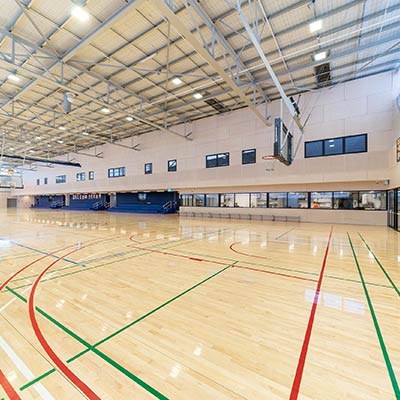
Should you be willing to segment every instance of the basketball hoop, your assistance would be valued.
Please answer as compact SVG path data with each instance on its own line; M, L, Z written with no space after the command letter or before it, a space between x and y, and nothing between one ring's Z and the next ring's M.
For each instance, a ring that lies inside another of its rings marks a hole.
M268 172L274 171L275 160L276 162L277 158L273 155L264 155L266 156L262 156L262 160L266 161L268 162L265 170Z
M276 160L276 157L273 155L264 155L266 156L262 156L262 160L271 161Z

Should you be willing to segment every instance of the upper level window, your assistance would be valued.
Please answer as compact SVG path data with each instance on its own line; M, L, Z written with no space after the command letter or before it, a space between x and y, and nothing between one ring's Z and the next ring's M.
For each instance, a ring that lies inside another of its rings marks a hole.
M108 177L110 178L121 177L125 176L125 167L121 167L117 168L112 168L108 169Z
M321 140L317 141L305 142L305 156L306 158L323 156L323 142L324 141Z
M95 177L94 171L89 171L88 176L89 180L94 180L94 175Z
M37 179L36 182L37 185L40 185L40 179Z
M367 152L367 134L363 134L359 135L356 135L345 137L332 138L328 139L306 142L305 143L305 158L325 156L354 153Z
M206 156L206 168L218 167L225 166L229 166L229 152L225 152L227 153L221 153L217 154L209 155Z
M342 154L343 152L343 138L337 138L333 139L329 139L324 141L324 155L333 155Z
M60 176L56 176L55 180L57 184L60 183L66 183L66 175L62 175Z
M145 174L152 174L152 163L145 163Z
M44 184L47 185L48 183L48 179L46 176L44 179Z
M85 172L80 172L82 173L77 173L76 176L76 180L79 181L85 181L86 177Z
M348 153L352 153L367 152L367 134L363 134L361 135L349 136L344 138L344 152L348 154Z
M176 159L174 160L169 160L168 163L168 172L176 172L177 170L177 161Z
M243 150L242 153L242 164L249 164L256 163L256 149L250 149L248 150Z

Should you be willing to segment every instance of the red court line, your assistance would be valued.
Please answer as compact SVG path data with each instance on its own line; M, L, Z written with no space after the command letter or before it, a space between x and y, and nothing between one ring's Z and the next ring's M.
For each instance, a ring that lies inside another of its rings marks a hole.
M28 305L30 321L35 334L41 345L51 359L61 372L79 389L91 400L100 400L101 398L95 393L74 373L62 361L53 350L46 340L41 331L36 318L35 309L35 305L34 303L36 290L39 283L43 276L47 273L50 268L67 256L82 249L111 239L104 239L73 250L65 254L48 265L39 275L36 279L32 287L29 298Z
M259 269L250 267L240 266L236 264L237 265L233 265L232 268L237 268L250 270L259 272L264 273L270 274L277 275L290 278L307 281L317 282L317 280L316 279L300 277L299 276L286 274L274 272L266 270Z
M201 258L197 258L189 256L174 253L161 250L152 249L140 247L133 245L129 246L144 251L154 252L160 254L167 255L182 258L194 261L204 262L208 262L208 263L226 266L232 264L228 263L225 263L207 259ZM300 277L295 275L292 275L281 273L265 270L253 268L239 265L240 264L235 264L234 268L238 268L251 270L284 277L302 280L308 281L317 282L317 280L309 278Z
M21 400L21 399L6 377L2 371L0 369L0 384L4 389L7 395L10 399L11 400Z
M332 227L329 236L328 241L325 252L316 289L307 327L305 334L301 351L299 358L295 376L293 382L289 400L297 400L298 398L300 387L310 340L314 321L317 307L323 278L328 254L332 236L333 226Z
M46 254L39 258L38 258L31 262L26 265L9 277L0 287L0 292L7 286L9 282L22 272L31 266L40 261L50 256L52 256L61 251L78 245L75 243L55 250L51 253ZM99 240L97 239L91 239L87 241L86 242L86 243L90 242L94 240ZM116 236L118 237L114 237L112 238L117 238L122 236ZM84 241L80 244L85 243Z
M234 252L238 254L239 254L251 257L262 259L266 259L271 260L271 258L267 257L266 257L255 255L248 253L240 252L233 247L242 242L234 242L236 243L232 243L229 248Z

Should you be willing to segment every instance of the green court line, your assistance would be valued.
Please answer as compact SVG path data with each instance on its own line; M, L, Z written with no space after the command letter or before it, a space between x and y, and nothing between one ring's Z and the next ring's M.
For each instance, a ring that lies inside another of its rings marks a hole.
M275 266L267 264L263 264L247 261L243 261L243 265L244 264L252 265L262 267L268 267L274 269L300 273L306 275L317 276L320 274L301 270L293 269ZM179 253L200 256L206 257L219 260L225 260L230 262L234 262L234 259L216 256L200 253L185 251L175 249L174 251ZM333 275L325 275L325 277L337 280L350 282L355 283L360 283L360 281L352 279L340 277ZM386 288L391 288L391 286L369 282L367 282L369 285ZM168 248L160 248L163 249L170 249Z
M386 346L379 325L372 303L359 263L349 234L347 233L348 238L361 281L364 292L368 305L369 309L374 325L381 349L386 366L392 385L395 395L397 400L400 400L400 391L394 371L392 366Z
M68 265L64 267L58 269L53 272L56 272L81 266L83 269L69 273L61 275L57 275L51 278L45 279L41 281L44 282L67 276L81 272L113 264L114 263L122 261L136 257L136 253L140 252L145 250L134 249L123 253L128 254L135 253L134 256L112 261L112 262L101 264L97 266L91 267L86 267L85 264L79 263L72 265ZM184 242L188 243L199 240L201 239L180 239L176 241L175 240L173 245L161 249L167 249L172 248L176 242L186 241ZM39 276L35 274L33 275L27 276L13 280L15 282ZM206 235L213 234L217 234L224 231L232 229L228 228L221 231L215 231L204 234ZM167 243L161 243L148 247L148 249L156 248L166 244ZM13 287L14 290L30 286L30 282L29 284L20 285L20 286ZM115 254L111 254L106 258L111 258L115 257ZM150 254L150 252L146 252L148 253L138 255L140 256ZM4 289L1 293L6 292L8 289Z
M91 345L79 337L43 311L41 311L37 306L36 309L39 312L52 322L77 340L87 348L66 361L68 364L90 351L97 353L97 347L146 318L163 308L174 301L220 274L237 263L237 261L223 268L189 288L152 310L128 324L96 343ZM37 377L33 380L20 387L21 392L22 391L33 385L57 370L54 368ZM19 297L22 301L27 302L24 298L16 292L10 289L15 296ZM103 358L105 358L101 355L99 356Z
M375 254L366 241L360 233L358 231L358 234L371 254L372 254L375 260L386 277L400 298L400 291L383 266Z
M296 228L292 228L287 231L281 234L274 238L274 240L279 240L279 239L295 229Z
M141 254L135 254L131 256L95 266L82 269L68 273L54 276L50 278L41 280L43 282L53 280L67 276L95 269L114 264L115 263L146 255L151 254L151 251ZM252 265L260 267L265 267L273 269L299 273L312 276L318 276L318 274L316 273L295 269L280 267L267 264L263 264L247 261L243 261L244 264ZM207 257L213 259L226 261L230 263L235 261L234 259L193 252L185 251L174 249L174 251L179 253ZM327 278L360 284L360 281L352 279L339 277L332 275L326 275ZM371 282L367 282L367 285L392 289L392 287L388 285L379 284ZM78 265L69 265L65 267L57 269L56 272L77 267ZM30 286L30 283L14 287L12 288L15 290ZM171 246L165 247L161 247L162 250L166 250L175 247L175 243ZM137 253L144 250L137 249L129 251L133 253ZM151 249L165 244L166 243L161 243L148 248ZM8 291L5 288L3 292ZM31 277L37 276L36 274ZM14 282L19 280L15 280Z
M44 317L77 341L86 347L97 355L105 361L114 367L126 376L143 388L156 397L161 400L169 400L169 399L135 375L101 351L95 348L82 338L65 326L38 307L35 307L35 310ZM25 303L27 303L27 299L9 287L8 289L11 293Z

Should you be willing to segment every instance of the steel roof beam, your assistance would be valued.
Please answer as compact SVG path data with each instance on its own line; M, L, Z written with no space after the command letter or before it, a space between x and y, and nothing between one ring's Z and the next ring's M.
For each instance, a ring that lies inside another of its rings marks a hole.
M164 0L155 0L155 4L157 5L159 10L171 23L174 28L184 37L204 60L210 64L213 68L224 80L232 89L233 92L239 96L239 97L254 113L266 126L271 126L271 122L266 119L265 117L249 99L241 89L236 84L225 70L205 48L201 44L194 36L181 20Z

